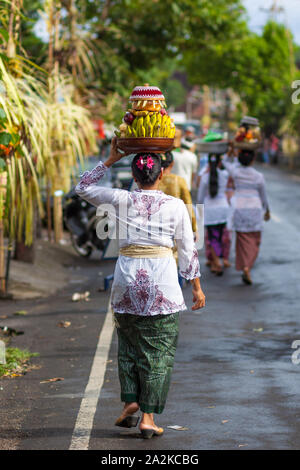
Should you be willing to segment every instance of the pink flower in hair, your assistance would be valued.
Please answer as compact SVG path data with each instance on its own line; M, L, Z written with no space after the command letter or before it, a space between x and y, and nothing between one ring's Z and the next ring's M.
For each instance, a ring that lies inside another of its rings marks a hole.
M144 160L142 156L138 159L138 160L136 164L139 169L142 170L143 170L144 164Z
M152 169L153 165L154 167L154 162L151 156L147 156L147 168Z

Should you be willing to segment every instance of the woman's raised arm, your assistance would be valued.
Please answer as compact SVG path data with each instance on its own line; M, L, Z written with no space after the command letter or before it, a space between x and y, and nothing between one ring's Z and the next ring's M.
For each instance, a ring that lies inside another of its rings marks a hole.
M106 203L114 205L118 204L121 198L127 197L128 193L127 191L113 188L109 188L104 186L102 187L97 184L103 177L111 165L125 156L119 152L116 146L116 139L112 139L112 143L109 158L104 162L100 161L91 171L84 172L75 188L76 193L91 204L97 207L101 204Z

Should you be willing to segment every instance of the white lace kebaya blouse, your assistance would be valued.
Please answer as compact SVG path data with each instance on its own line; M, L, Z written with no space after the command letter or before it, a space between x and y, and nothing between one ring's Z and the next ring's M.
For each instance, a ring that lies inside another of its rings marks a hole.
M218 176L218 192L215 197L211 197L209 193L209 183L210 173L208 172L202 175L197 197L197 203L204 204L204 226L223 224L227 222L229 215L230 208L228 202L226 194L227 185L229 177L228 171L217 168Z
M263 230L263 217L264 213L268 208L268 204L264 176L251 166L244 166L240 164L230 163L228 161L224 161L224 165L232 178L234 182L235 189L235 193L231 201L233 209L232 229L241 232L255 232Z
M175 241L177 245L179 270L182 277L189 279L200 277L198 254L194 244L193 235L189 214L183 202L179 199L169 196L158 190L136 190L132 192L125 190L102 187L96 184L106 172L108 168L100 161L93 170L84 173L76 187L76 191L78 195L96 207L100 206L109 213L109 217L114 221L120 247L131 245L143 245L173 247ZM155 258L133 258L120 255L116 264L112 289L112 308L114 312L141 315L169 314L187 309L178 280L177 267L174 257Z

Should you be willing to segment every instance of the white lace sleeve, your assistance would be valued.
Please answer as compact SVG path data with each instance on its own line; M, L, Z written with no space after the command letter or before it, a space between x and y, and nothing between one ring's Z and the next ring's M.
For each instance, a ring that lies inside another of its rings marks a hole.
M263 207L265 211L269 209L268 201L266 191L265 179L264 178L262 174L261 177L261 181L258 188L259 194L262 204Z
M79 182L76 187L76 192L81 192L91 185L97 183L104 175L108 169L104 164L104 163L100 161L95 168L94 168L90 171L85 171L81 176L81 178Z
M200 267L199 263L198 254L194 243L193 234L192 228L188 211L183 202L181 201L179 215L176 229L175 233L175 237L178 253L178 257L179 271L180 275L186 279L190 280L195 278L200 277Z
M97 207L101 204L105 203L109 203L114 205L117 204L120 198L119 196L125 192L127 196L127 191L111 188L106 187L102 187L97 184L105 174L108 169L104 164L104 163L100 161L95 168L90 171L85 171L81 177L79 182L75 188L76 193L91 204Z

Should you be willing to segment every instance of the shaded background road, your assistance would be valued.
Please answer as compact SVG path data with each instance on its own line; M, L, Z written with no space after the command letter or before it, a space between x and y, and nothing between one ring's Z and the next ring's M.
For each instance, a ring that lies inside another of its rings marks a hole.
M107 362L103 386L96 411L89 445L89 449L171 449L298 449L300 445L300 412L298 399L300 366L292 363L292 342L300 339L299 322L300 286L300 219L299 214L300 178L272 168L264 170L273 218L265 227L261 252L253 273L254 286L243 286L239 275L232 266L221 278L213 276L205 266L203 252L199 253L202 266L202 283L207 299L207 307L198 313L187 312L181 315L180 336L171 387L165 412L157 418L157 423L165 428L165 436L143 442L135 429L125 430L112 426L121 409L117 371L117 340L114 332ZM0 380L0 449L69 449L73 431L92 365L98 340L107 311L109 294L98 291L100 280L99 272L112 272L114 263L100 263L97 259L81 260L75 254L69 269L77 269L84 280L79 289L91 291L91 301L76 303L70 301L72 293L79 285L72 285L47 300L4 302L0 304L1 312L8 314L7 325L26 331L24 335L15 339L13 345L39 352L40 356L32 361L36 368L21 378ZM11 313L21 308L29 311L27 317L13 317ZM191 293L189 285L184 291L187 305L191 307ZM185 432L168 429L168 425L179 425L188 428ZM70 328L57 328L58 321L71 321ZM39 383L53 377L62 377L62 382Z

